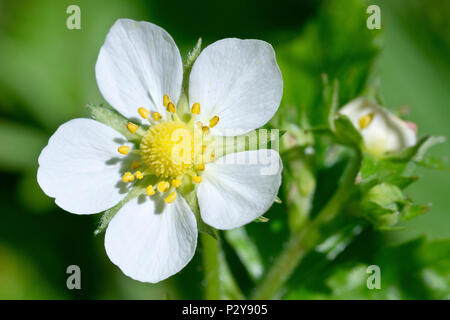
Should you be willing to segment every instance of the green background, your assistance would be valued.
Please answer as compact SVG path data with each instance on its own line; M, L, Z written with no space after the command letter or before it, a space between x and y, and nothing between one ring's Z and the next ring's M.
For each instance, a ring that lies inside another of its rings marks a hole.
M44 0L10 1L0 0L0 282L0 299L23 298L27 299L112 298L140 299L163 298L201 298L202 287L200 258L198 254L183 272L157 285L141 284L125 277L108 259L103 248L103 236L92 236L100 216L76 216L62 211L40 189L36 181L37 157L50 136L59 125L75 117L86 116L84 104L104 102L96 86L94 67L99 50L109 29L118 17L149 21L164 27L174 38L184 56L201 35L205 45L226 37L253 38L266 40L274 46L285 81L284 97L279 113L304 105L313 108L312 93L321 89L316 86L321 73L340 69L340 62L355 63L364 59L355 48L363 46L376 31L353 29L353 21L364 21L368 16L364 10L370 3L381 6L381 34L376 40L381 50L374 64L374 73L380 77L380 93L389 108L394 111L403 106L410 107L409 120L417 123L421 134L450 136L449 116L450 50L450 2L443 0L428 2L424 0L372 1L300 1L296 0L203 2L193 1L122 1ZM391 242L401 242L423 234L429 239L450 238L449 190L450 186L449 173L419 168L422 179L406 191L419 203L432 203L432 211L408 223L406 230L383 233ZM82 291L66 289L66 267L72 264L80 265L82 272ZM81 30L67 30L66 25L66 7L76 3L81 9ZM436 156L448 156L450 149L449 144L445 143L432 150ZM318 44L311 44L315 28L323 27L331 32L318 38ZM283 210L282 206L272 209L268 216L276 223ZM307 51L320 46L322 52ZM296 60L297 51L303 58Z

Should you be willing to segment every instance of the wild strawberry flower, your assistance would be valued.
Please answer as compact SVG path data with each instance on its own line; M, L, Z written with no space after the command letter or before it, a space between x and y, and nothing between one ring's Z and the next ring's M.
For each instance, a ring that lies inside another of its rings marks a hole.
M344 105L339 111L339 113L348 117L354 126L360 133L363 139L366 150L376 157L380 157L390 152L396 152L401 151L409 147L416 145L417 141L417 128L415 128L409 123L400 119L386 109L374 103L370 102L363 98L357 98Z
M183 114L178 107L183 95L183 65L179 51L174 41L166 31L152 23L121 19L112 26L100 51L96 66L96 76L99 89L108 103L129 120L126 128L139 142L127 141L126 137L109 126L91 119L74 119L60 126L51 138L39 157L38 183L47 195L54 198L57 205L67 211L77 214L92 214L107 210L123 200L136 184L144 184L143 193L124 203L109 223L105 237L105 248L109 257L126 275L143 282L158 282L180 271L192 258L196 249L198 231L196 217L180 190L185 186L195 186L202 221L218 229L229 229L239 227L261 216L274 202L281 182L281 159L275 150L254 150L228 154L216 160L213 151L214 137L229 135L229 129L239 129L241 133L249 132L265 124L276 112L282 96L282 79L271 44L258 40L223 39L212 44L203 50L193 65L189 77L187 113ZM261 174L262 163L237 163L230 161L234 156L259 157L268 155L276 159L277 166L273 174Z

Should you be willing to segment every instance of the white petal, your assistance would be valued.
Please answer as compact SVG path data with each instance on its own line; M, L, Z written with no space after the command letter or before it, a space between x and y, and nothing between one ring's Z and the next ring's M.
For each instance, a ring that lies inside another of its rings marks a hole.
M178 195L174 203L166 205L163 200L157 196L150 197L143 195L129 202L114 216L107 229L105 237L105 248L110 259L115 264L128 276L138 281L155 283L163 280L180 271L193 257L197 242L197 226L195 217L191 210L182 197Z
M281 183L282 164L278 152L266 149L257 151L245 151L226 155L215 162L207 165L206 169L203 175L203 182L199 184L197 193L202 219L208 224L218 229L230 229L242 226L262 215L270 208L276 197Z
M128 118L138 118L137 108L141 107L160 112L164 111L163 104L163 95L168 94L172 101L177 101L181 92L182 74L182 60L178 49L173 39L165 30L153 24L146 22L139 22L127 19L119 19L111 28L100 51L96 66L96 75L98 86L104 97L114 108Z
M346 115L360 132L363 138L365 146L369 152L380 157L383 153L399 151L414 145L417 143L417 136L415 131L404 121L395 116L386 109L373 103L369 102L362 98L357 98L349 103L339 110L339 113ZM359 122L362 117L371 114L372 112L374 115L369 125L363 129L360 128Z
M111 128L94 120L86 119L74 119L60 126L49 140L48 144L42 151L39 157L39 167L37 175L38 182L43 191L49 196L54 198L57 205L69 212L79 214L91 214L106 210L120 201L125 195L124 185L121 181L121 166L128 162L121 160L125 157L117 152L118 145L129 145L124 137Z
M190 105L197 102L201 105L200 121L207 123L212 117L217 115L220 119L218 124L213 130L214 134L221 135L234 135L225 129L241 129L244 133L260 127L269 121L277 110L282 97L283 85L281 73L277 64L274 51L271 45L265 41L255 40L225 39L216 42L204 49L194 64L190 75L189 94Z

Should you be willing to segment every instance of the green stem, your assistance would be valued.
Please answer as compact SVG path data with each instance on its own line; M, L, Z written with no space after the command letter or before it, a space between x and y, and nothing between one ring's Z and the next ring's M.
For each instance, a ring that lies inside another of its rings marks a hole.
M284 249L275 261L266 276L256 288L252 297L257 300L274 298L280 289L307 253L318 245L322 239L320 231L320 227L334 218L339 212L342 206L349 198L353 189L356 177L359 171L361 163L361 156L358 151L355 157L353 157L343 176L343 178L336 192L324 208L319 213L314 220L309 222L297 233L293 233Z
M221 294L220 290L219 271L219 253L220 255L219 241L206 234L201 233L200 236L202 242L203 250L202 248L203 256L204 277L205 283L205 298L209 300L216 300L220 299Z

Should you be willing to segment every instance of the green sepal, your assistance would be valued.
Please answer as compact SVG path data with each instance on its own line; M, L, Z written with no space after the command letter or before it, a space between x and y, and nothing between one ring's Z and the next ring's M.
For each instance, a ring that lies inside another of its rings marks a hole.
M120 209L128 202L133 199L144 193L146 189L146 187L149 183L150 177L146 177L135 185L121 201L113 207L105 211L102 216L99 224L97 228L94 232L94 235L97 235L103 232L107 227L109 223Z
M406 221L410 220L417 217L430 211L431 207L429 204L414 204L410 203L406 205L402 208L401 215L401 220Z
M254 221L254 222L259 223L264 223L269 222L270 219L267 218L263 216L261 216L257 218Z
M207 234L217 240L219 237L216 229L206 224L202 219L200 213L200 209L198 204L198 200L196 195L196 191L195 189L188 193L182 193L182 195L191 209L195 216L197 221L197 227L199 232Z
M193 65L196 60L200 54L202 49L202 38L199 38L195 46L188 54L185 62L183 66L183 74L184 72L183 81L183 88L187 93L189 82L189 76Z
M143 135L144 135L146 130L146 126L140 126L134 135L127 129L127 125L130 121L112 108L108 106L104 106L103 104L88 104L86 106L90 115L93 119L102 123L116 130L125 137L131 142L138 143Z
M412 161L419 162L423 160L428 149L433 146L440 143L444 143L446 140L446 138L442 136L424 136L413 146L406 149L400 152L392 153L388 154L386 158L397 161Z
M340 143L344 145L348 145L357 148L361 150L363 145L363 140L361 135L357 129L354 126L348 117L344 115L338 115L334 120L334 125L335 129L334 131L335 135Z
M396 224L400 218L401 203L405 201L405 198L400 188L392 184L382 183L373 187L362 197L361 206L361 213L378 228L383 228L381 229L389 228Z
M214 142L215 157L219 158L228 154L244 151L258 150L263 149L271 149L278 150L280 137L282 137L286 132L285 130L271 129L273 130L261 129L257 129L239 136L233 136L229 137L225 136L214 136Z

